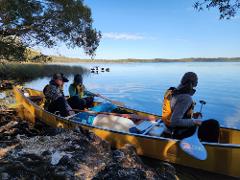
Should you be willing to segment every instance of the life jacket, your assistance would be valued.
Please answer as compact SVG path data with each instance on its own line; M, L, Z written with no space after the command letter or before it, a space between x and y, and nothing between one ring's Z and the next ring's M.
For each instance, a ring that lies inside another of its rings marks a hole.
M173 95L173 91L177 88L172 87L170 88L165 92L163 101L162 110L162 119L164 123L168 126L170 126L171 122L172 111L171 106L171 100Z
M76 94L78 94L80 98L83 98L84 94L85 87L83 86L85 85L76 85L78 86L71 85L75 88Z
M172 87L171 87L165 92L164 97L162 108L162 119L166 126L170 126L171 124L172 111L171 106L171 102L173 95L175 89L176 91L176 88ZM193 102L189 109L188 109L186 113L185 113L183 118L186 119L191 119L193 115L193 111L195 103L196 102Z

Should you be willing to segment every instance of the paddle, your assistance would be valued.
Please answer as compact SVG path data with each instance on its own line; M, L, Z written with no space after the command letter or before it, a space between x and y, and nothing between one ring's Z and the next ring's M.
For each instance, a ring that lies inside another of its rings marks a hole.
M200 112L202 112L203 105L207 104L206 103L206 101L202 100L198 101L201 103Z
M123 103L116 101L110 99L102 95L93 93L88 91L88 92L94 96L96 96L106 100L107 101L111 102L111 103L121 107L124 107L125 105Z
M200 127L197 127L195 133L190 137L184 139L180 141L180 146L183 151L193 157L199 160L206 160L207 158L207 152L205 148L200 141L198 137L198 128ZM207 104L206 103L205 101L200 101L201 105L200 113L201 113L203 105Z

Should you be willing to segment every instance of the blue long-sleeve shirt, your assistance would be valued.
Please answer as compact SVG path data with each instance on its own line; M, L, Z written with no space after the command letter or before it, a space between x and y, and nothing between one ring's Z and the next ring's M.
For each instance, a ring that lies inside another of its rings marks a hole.
M189 109L192 105L193 103L192 96L188 94L180 94L172 97L171 102L172 115L171 118L171 126L174 127L189 127L194 126L194 122L193 119L185 119L184 116L185 114Z

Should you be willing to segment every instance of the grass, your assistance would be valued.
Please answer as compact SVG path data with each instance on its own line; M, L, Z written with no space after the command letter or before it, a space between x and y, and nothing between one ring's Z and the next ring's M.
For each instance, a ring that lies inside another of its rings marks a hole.
M25 82L44 77L50 77L55 73L62 73L68 76L70 75L79 73L80 74L88 73L87 69L82 67L57 65L45 64L26 64L12 63L8 63L6 64L0 64L0 80L12 80L16 82Z

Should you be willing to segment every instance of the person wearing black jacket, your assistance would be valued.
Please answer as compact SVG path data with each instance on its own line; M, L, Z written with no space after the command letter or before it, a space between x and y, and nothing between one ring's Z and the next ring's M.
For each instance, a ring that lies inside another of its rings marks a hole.
M48 85L45 86L43 92L45 96L46 100L45 104L44 109L52 113L57 114L58 114L64 117L74 114L74 113L72 110L72 109L65 98L64 94L62 89L64 82L68 82L68 80L63 74L57 73L58 74L54 74Z

